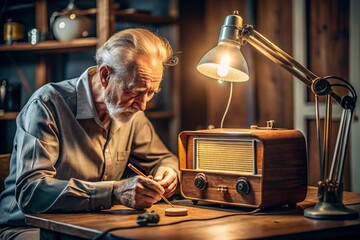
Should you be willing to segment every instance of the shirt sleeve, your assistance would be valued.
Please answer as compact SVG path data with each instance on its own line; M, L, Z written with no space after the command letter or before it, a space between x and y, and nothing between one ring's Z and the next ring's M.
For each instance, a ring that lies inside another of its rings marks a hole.
M135 133L134 140L132 146L130 160L133 164L139 167L147 174L154 175L160 166L164 166L172 168L176 171L179 177L180 173L179 168L178 158L166 147L157 134L148 118L142 113L139 118L136 118L135 125Z
M56 165L61 154L60 150L61 139L55 119L57 114L49 103L45 103L38 99L30 102L26 105L17 118L17 130L15 138L14 149L13 154L16 154L16 189L15 191L16 199L21 210L26 213L30 212L34 213L55 212L67 212L90 211L111 208L111 197L113 185L113 181L92 182L81 180L75 178L67 179L56 179Z

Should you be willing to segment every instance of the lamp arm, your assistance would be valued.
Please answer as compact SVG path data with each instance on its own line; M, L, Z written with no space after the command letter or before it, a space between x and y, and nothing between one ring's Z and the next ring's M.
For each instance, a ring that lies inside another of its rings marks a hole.
M300 80L310 88L317 98L317 96L327 96L327 106L324 129L324 142L323 157L320 150L320 159L322 167L321 175L324 176L323 182L327 181L340 184L342 180L343 168L350 128L353 111L355 107L357 96L355 90L350 83L341 78L335 76L319 77L303 66L289 55L261 34L253 29L252 25L244 25L239 30L241 44L243 45L247 42L271 60L285 69ZM331 111L331 98L335 100L343 108L343 112L339 129L331 169L328 177L326 173L328 165L331 123L332 114ZM351 97L347 95L343 97L340 96L333 91L333 87L340 87L345 88L351 93ZM340 84L331 84L330 80L342 81ZM317 133L320 134L319 126L317 126ZM319 147L321 150L321 142L319 137ZM319 121L319 116L317 116L317 121Z
M312 83L318 76L313 73L298 62L285 52L258 32L254 30L251 25L244 25L241 31L242 39L245 42L247 42L271 60L284 68L304 83L309 87L311 87Z
M285 69L300 80L305 84L317 95L329 95L339 103L341 107L345 109L350 108L355 108L356 98L357 98L356 93L354 89L350 83L338 77L334 76L323 77L319 77L308 69L302 65L298 62L292 57L254 29L251 25L245 25L239 30L241 44L245 44L247 42L271 60ZM352 93L352 97L348 96L342 97L333 92L332 87L327 79L332 78L343 81L342 87L346 88Z
M342 178L350 130L351 121L357 98L356 91L349 82L339 77L331 76L319 77L295 60L289 55L262 35L253 29L252 25L245 25L237 10L231 15L227 16L221 29L218 42L218 46L233 45L237 46L228 49L238 49L239 46L248 43L271 60L285 69L309 87L315 96L316 120L316 128L319 146L320 174L323 181L319 181L318 195L319 201L314 208L304 209L304 216L317 219L354 219L358 218L358 212L344 206L342 202L343 187ZM341 119L336 142L331 169L329 175L323 173L328 171L330 150L332 122L332 98L343 108L343 113ZM319 96L326 96L326 113L324 119L324 145L322 149L319 109L318 102ZM342 88L347 90L347 94L341 96L334 92L335 88ZM242 68L236 68L235 74L239 72L244 74L248 77L247 67L245 73ZM217 58L214 65L219 64ZM228 81L233 80L229 78Z

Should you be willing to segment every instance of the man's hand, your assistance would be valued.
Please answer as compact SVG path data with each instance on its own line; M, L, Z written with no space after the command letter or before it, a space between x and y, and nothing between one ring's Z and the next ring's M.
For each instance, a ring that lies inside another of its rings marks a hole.
M112 194L113 196L113 203L118 204L122 204L129 207L133 208L138 209L150 208L152 205L160 200L162 195L165 191L161 184L151 179L140 176L137 176L119 181L114 182L113 192Z
M178 184L178 181L177 174L174 169L168 167L164 167L163 166L159 167L154 177L154 180L158 182L165 190L165 193L162 195L167 198L171 196L172 196L176 189Z

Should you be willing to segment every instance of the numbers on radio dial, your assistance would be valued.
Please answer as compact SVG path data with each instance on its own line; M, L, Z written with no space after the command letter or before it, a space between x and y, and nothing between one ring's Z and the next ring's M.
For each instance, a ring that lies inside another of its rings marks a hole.
M195 176L194 183L195 187L199 189L199 190L203 190L206 189L208 182L206 177L204 173L199 173Z

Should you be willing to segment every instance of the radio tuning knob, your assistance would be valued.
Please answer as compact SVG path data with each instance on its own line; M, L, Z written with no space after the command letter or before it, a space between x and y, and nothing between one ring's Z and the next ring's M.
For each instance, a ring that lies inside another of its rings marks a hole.
M207 186L208 182L206 177L205 174L201 173L199 173L195 176L194 183L195 187L201 190L204 190Z
M236 191L240 194L248 194L250 190L250 186L249 182L246 178L242 177L238 179L236 186Z

